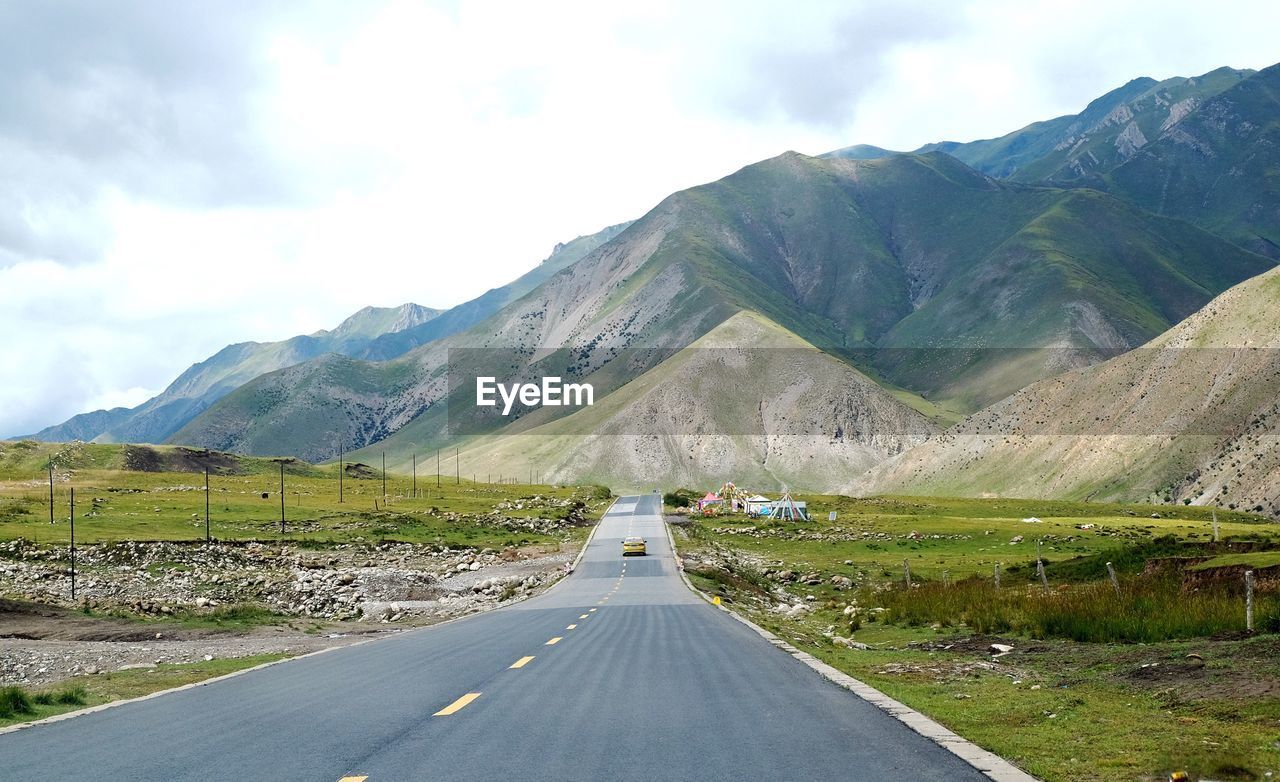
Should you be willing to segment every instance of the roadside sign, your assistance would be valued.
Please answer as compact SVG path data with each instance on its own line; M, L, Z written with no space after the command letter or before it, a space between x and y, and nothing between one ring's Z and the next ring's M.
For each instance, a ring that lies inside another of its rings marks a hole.
M832 522L836 521L837 517L837 511L830 511L828 515L828 522Z

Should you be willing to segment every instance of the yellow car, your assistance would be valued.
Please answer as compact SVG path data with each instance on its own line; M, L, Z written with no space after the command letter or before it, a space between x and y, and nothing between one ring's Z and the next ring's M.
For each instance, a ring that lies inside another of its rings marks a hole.
M633 554L642 556L646 555L646 543L645 539L638 537L628 537L623 540L622 547L622 554L624 557Z

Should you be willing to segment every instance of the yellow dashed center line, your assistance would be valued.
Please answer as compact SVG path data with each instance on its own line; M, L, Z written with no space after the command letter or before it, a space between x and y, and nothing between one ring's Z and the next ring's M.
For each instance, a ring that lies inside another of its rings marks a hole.
M593 608L589 609L589 612L596 612L597 610L596 608Z
M516 661L515 663L510 666L510 669L518 669L523 667L533 660L535 656L525 656Z
M576 628L578 624L570 624L566 626L566 630L572 630Z
M473 693L469 693L459 698L451 704L443 709L435 713L433 716L444 716L451 715L465 707L481 695L478 691Z
M589 614L584 614L579 617L580 620L588 618Z
M548 646L557 644L563 637L554 637L547 641L545 645L549 645Z
M338 781L341 782L364 782L369 778L366 776L345 776Z

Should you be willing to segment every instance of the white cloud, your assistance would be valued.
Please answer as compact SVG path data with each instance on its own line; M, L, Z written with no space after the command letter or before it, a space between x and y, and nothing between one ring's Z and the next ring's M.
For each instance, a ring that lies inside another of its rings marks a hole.
M1200 4L1032 3L985 0L964 4L648 2L625 7L599 3L392 2L378 4L184 4L182 14L160 15L153 4L29 4L0 8L0 13L0 298L0 435L32 430L97 405L136 401L230 341L281 339L333 325L366 304L450 306L525 272L557 242L643 213L668 194L789 149L817 153L856 142L908 150L929 141L998 135L1035 120L1078 110L1090 99L1139 75L1193 75L1224 64L1257 68L1270 64L1279 12L1269 4L1240 4L1230 14Z

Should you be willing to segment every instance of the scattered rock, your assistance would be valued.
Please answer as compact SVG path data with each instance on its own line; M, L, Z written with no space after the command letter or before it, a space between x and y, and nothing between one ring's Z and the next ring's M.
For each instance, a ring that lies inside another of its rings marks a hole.
M835 644L846 648L860 650L865 650L869 649L868 645L851 639L838 636L833 636L831 641Z

